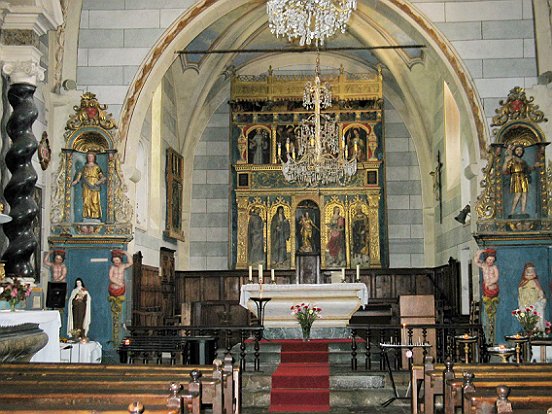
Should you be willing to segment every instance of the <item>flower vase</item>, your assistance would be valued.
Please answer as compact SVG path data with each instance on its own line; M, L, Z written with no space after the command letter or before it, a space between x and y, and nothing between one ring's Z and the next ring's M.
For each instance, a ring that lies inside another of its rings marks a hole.
M10 311L15 313L16 307L17 302L14 300L10 300L9 303L10 307Z
M301 326L303 341L310 341L311 329L311 325L303 325Z

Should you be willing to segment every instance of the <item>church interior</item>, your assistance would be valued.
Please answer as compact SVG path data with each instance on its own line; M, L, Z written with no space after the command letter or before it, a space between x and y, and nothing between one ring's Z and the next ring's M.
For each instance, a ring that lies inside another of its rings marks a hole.
M282 412L381 413L542 412L552 407L552 249L552 122L552 3L546 0L39 0L0 1L1 120L0 127L0 412L201 413L225 414Z

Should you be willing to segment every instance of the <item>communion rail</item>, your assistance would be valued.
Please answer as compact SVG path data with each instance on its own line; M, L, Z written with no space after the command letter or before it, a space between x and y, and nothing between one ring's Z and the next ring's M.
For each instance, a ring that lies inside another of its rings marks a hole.
M199 356L190 354L201 352L198 346L201 342L206 347L205 352L214 358L220 349L226 354L230 354L235 345L239 343L240 370L246 371L247 340L253 344L253 365L254 371L260 371L260 341L262 337L264 328L260 326L192 326L173 325L169 326L134 326L126 327L130 335L124 338L118 350L122 362L141 360L145 363L161 361L159 354L166 352L177 354L182 354L181 360L183 364L198 363ZM155 342L156 338L164 338L163 345L170 343L174 348L164 350L162 346L155 348ZM174 364L179 359L171 354L170 363ZM213 361L206 360L200 362L209 364ZM174 337L175 341L170 341L166 339Z
M352 370L358 370L359 355L363 357L365 370L384 370L384 350L380 345L381 343L396 344L412 345L431 343L436 361L441 363L448 359L456 362L464 358L464 345L460 343L458 337L466 334L471 337L476 337L475 348L472 357L475 362L483 362L488 361L488 356L483 328L480 324L452 323L445 324L411 324L407 326L397 325L381 325L351 324L347 326L351 331L351 364ZM393 370L400 369L400 358L394 358ZM427 348L423 348L423 356L430 352ZM430 340L434 336L434 341Z

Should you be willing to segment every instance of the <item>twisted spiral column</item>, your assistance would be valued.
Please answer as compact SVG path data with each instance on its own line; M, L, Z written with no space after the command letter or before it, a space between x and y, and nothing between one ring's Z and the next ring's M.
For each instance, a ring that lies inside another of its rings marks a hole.
M38 144L31 128L39 113L33 99L36 86L25 83L13 83L8 90L8 99L13 111L7 123L7 132L12 141L12 145L6 154L6 165L12 176L4 191L5 198L10 207L10 216L14 219L3 226L4 232L9 241L9 245L2 259L6 261L6 273L24 277L36 277L30 259L37 245L37 241L32 229L32 223L38 212L38 207L32 196L37 179L37 175L31 162L32 156L36 152Z

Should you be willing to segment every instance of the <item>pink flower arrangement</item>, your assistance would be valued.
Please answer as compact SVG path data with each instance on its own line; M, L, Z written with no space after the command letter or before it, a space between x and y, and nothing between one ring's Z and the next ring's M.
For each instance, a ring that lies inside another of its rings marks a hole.
M29 297L32 291L32 287L33 283L27 282L19 278L12 278L8 277L2 280L0 287L0 300L4 300L10 303L10 307L14 308L16 304L24 300Z
M311 304L307 303L302 303L291 306L290 310L292 315L296 317L302 327L310 327L315 320L321 318L320 314L323 310L321 308Z
M535 328L541 317L541 315L535 309L533 305L524 307L524 309L516 309L512 311L512 316L516 318L525 332L532 332Z

